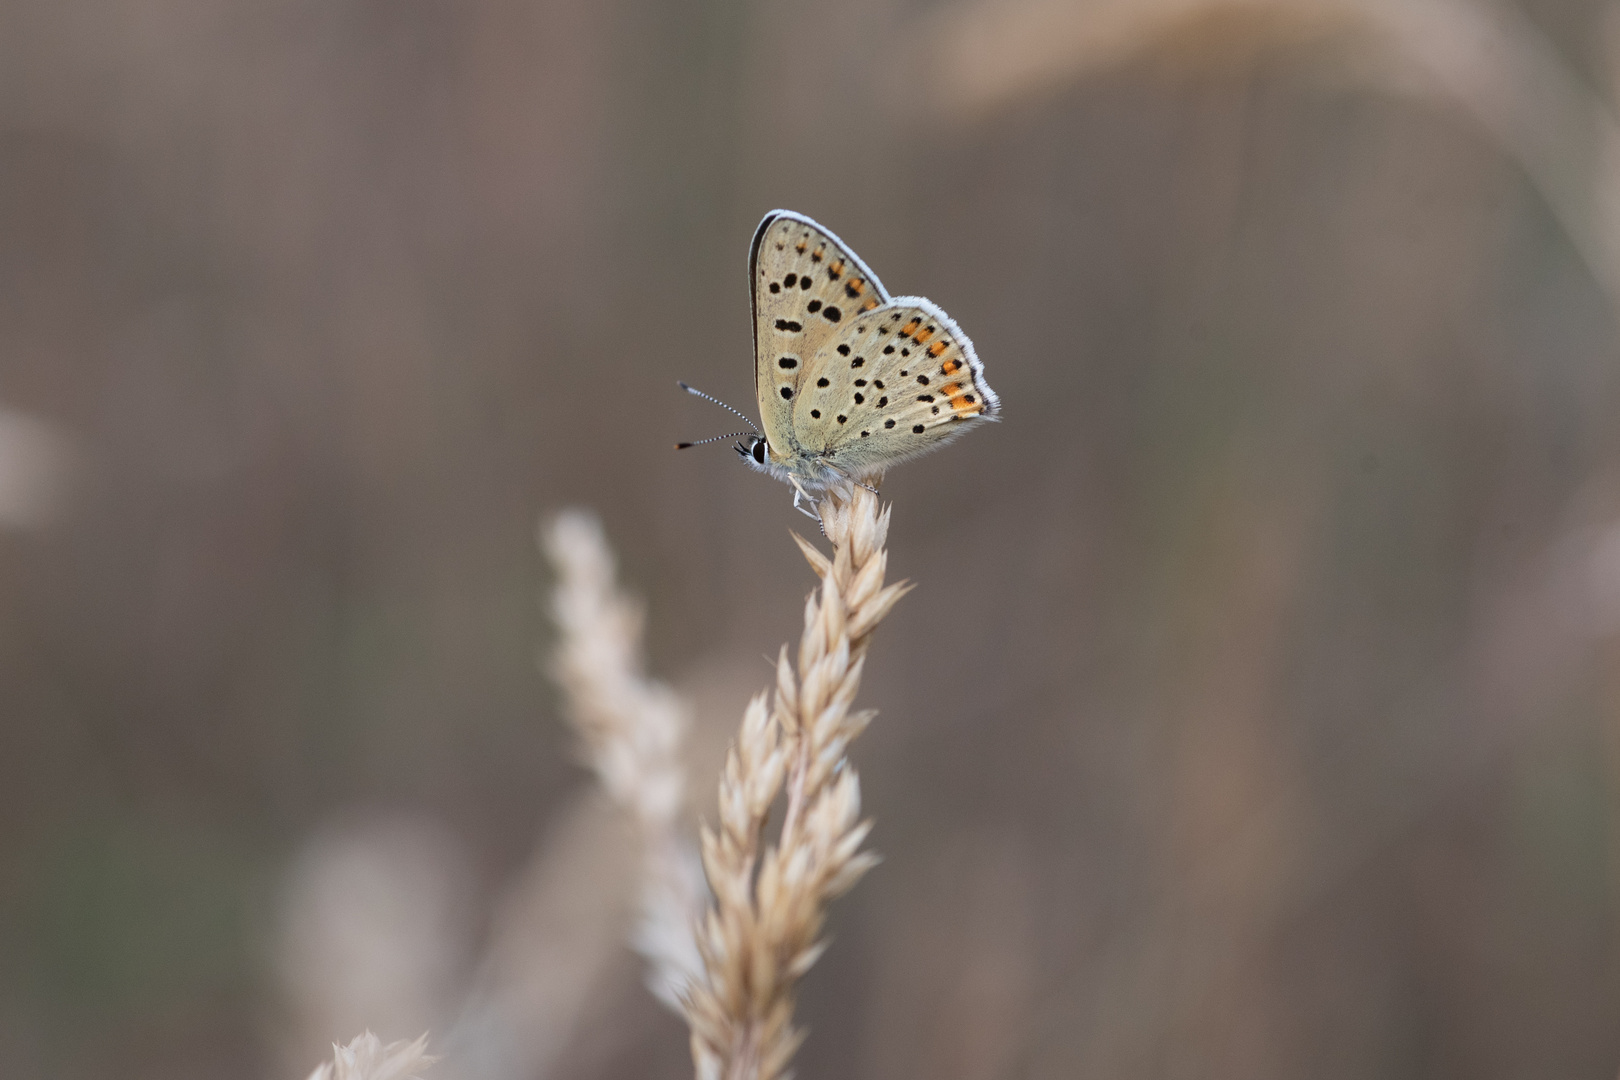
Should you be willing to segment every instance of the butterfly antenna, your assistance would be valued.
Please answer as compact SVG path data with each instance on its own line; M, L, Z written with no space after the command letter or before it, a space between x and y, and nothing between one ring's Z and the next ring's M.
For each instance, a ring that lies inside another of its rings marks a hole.
M726 439L734 438L749 433L745 431L715 436L693 442L683 442L675 444L675 449L683 449L707 444Z
M725 409L744 420L756 434L763 434L750 418L745 414L731 406L708 394L694 388L682 381L678 381L678 386L686 392L704 399ZM725 438L731 436L720 436L719 438Z

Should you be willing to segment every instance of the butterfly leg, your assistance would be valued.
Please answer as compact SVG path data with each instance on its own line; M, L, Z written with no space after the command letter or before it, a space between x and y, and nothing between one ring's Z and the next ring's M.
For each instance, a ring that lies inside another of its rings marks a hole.
M792 482L795 490L793 507L800 512L820 522L819 514L805 508L801 501L808 502L811 506L815 506L815 501L800 485L795 478Z

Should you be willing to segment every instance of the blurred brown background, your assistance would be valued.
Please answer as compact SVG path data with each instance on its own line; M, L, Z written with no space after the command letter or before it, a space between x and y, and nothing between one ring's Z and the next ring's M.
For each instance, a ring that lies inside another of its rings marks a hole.
M919 583L878 635L863 697L883 715L856 750L885 863L834 911L835 946L806 983L804 1078L1613 1077L1620 1066L1620 643L1620 141L1614 136L1620 9L1600 0L824 2L707 0L4 0L0 24L0 1075L57 1078L303 1077L334 1039L435 1029L447 1078L689 1076L684 1028L642 992L615 914L589 956L576 929L600 903L541 905L530 932L574 949L575 967L538 965L540 1050L484 1061L457 1016L523 880L574 880L618 835L577 825L590 793L533 652L549 640L535 520L571 502L600 511L630 584L649 599L652 666L694 696L708 761L796 624L810 579L790 541L789 493L714 449L674 454L671 442L729 429L727 416L675 391L682 377L753 412L744 254L754 223L777 205L812 213L851 242L893 291L931 295L976 339L1006 422L893 474L892 573Z

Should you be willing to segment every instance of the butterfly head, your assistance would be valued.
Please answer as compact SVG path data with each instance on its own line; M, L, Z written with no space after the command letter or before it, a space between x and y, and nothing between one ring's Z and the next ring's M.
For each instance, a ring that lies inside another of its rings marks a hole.
M818 491L859 478L842 469L834 467L828 455L813 456L804 453L779 455L764 436L752 433L733 445L745 465L752 469L794 486L801 496L808 491Z
M768 468L769 447L766 439L762 435L753 434L747 436L735 445L736 451L750 467L763 470Z

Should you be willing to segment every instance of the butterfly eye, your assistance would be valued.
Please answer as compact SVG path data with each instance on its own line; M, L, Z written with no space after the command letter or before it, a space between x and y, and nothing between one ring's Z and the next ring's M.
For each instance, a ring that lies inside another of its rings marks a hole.
M762 439L755 442L751 452L752 456L757 463L764 464L766 452L766 441Z

